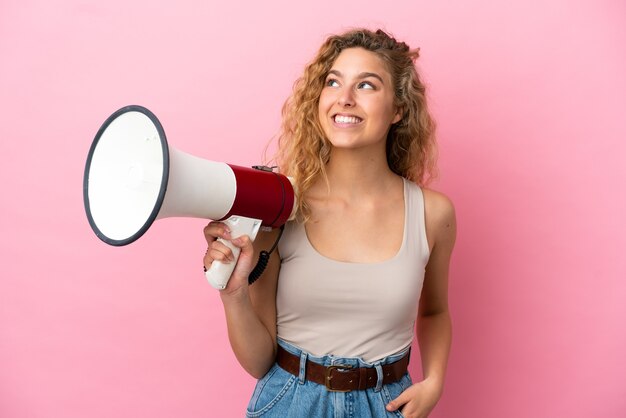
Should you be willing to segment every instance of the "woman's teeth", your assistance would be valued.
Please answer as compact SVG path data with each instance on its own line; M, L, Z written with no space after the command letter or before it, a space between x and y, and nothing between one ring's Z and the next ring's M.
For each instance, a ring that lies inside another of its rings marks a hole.
M360 118L353 116L349 116L335 115L334 119L336 123L349 124L355 124L360 122L361 120Z

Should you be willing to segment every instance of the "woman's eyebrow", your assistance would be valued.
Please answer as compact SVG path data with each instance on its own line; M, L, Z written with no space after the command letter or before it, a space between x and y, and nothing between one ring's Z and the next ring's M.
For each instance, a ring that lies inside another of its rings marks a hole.
M366 78L371 77L378 79L383 85L385 84L382 77L379 75L375 73L369 72L361 72L358 77L362 79L362 78Z
M357 79L361 79L371 77L378 79L384 86L384 81L381 76L376 73L370 72L363 72L357 75ZM337 76L341 78L343 77L343 75L340 71L332 69L333 70L330 70L328 74L332 74Z

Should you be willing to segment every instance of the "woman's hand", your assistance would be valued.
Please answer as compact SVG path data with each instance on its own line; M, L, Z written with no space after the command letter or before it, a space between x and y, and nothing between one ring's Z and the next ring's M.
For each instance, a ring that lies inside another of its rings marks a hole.
M253 247L251 239L246 235L233 239L230 233L228 226L222 222L210 222L204 229L204 233L208 247L203 260L205 269L209 269L213 261L219 261L225 264L235 262L231 249L216 239L220 238L230 241L233 245L241 249L237 263L225 289L220 291L222 296L230 296L247 294L248 286L248 277L253 267Z
M428 416L435 406L441 396L442 390L442 385L434 380L428 378L420 382L414 384L401 393L398 397L390 402L386 407L388 411L395 411L399 409L405 418L424 418Z

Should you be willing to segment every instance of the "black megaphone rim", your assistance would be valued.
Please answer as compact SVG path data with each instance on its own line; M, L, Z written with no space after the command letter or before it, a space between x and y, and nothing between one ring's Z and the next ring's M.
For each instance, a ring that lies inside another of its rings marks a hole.
M83 182L83 196L84 204L88 220L91 227L100 240L108 244L114 246L122 246L130 244L140 238L150 227L157 217L163 203L166 194L170 168L169 148L163 127L158 119L151 111L144 107L139 105L129 105L121 108L109 116L99 129L91 145L85 167ZM122 239L114 239L107 236L99 229L92 215L89 200L89 178L91 162L101 136L111 123L120 116L129 112L139 112L145 115L152 121L158 132L162 151L163 163L163 169L160 190L153 209L143 226L135 233L130 237Z

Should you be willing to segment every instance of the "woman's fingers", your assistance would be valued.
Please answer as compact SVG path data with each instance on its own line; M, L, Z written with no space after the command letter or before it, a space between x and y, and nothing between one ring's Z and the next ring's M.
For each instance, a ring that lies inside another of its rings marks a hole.
M212 222L205 226L203 231L207 244L207 249L203 258L203 262L205 270L208 269L214 260L218 260L226 263L234 259L231 249L229 248L221 242L217 240L219 238L230 239L230 231L227 225L221 222Z
M204 258L205 267L209 268L210 264L215 260L226 263L233 262L234 258L232 249L227 246L224 241L230 241L233 245L241 249L241 254L244 258L243 269L247 268L246 264L249 264L254 252L251 239L246 235L233 239L227 225L221 222L212 222L204 228L204 234L207 241L207 249ZM225 240L223 241L218 238Z
M232 240L232 244L240 249L240 253L235 267L225 291L227 293L235 291L240 288L248 286L248 278L253 267L253 256L254 252L253 248L252 241L249 237L245 235Z
M245 235L237 238L231 241L233 244L241 250L239 257L243 264L250 264L250 260L252 259L254 251L252 241L249 236Z
M222 222L212 222L204 227L204 233L206 241L209 245L218 238L229 239L231 238L230 234L230 230L226 224Z
M205 258L207 257L211 260L217 260L226 263L234 261L234 256L232 250L220 240L215 240L209 244Z
M205 269L209 269L214 261L218 261L226 264L234 262L234 258L233 250L225 243L227 242L240 249L240 253L232 274L226 288L222 292L230 293L248 285L248 277L254 266L254 251L252 240L246 235L233 238L227 225L222 222L210 222L203 230L207 243L207 249L203 259Z

